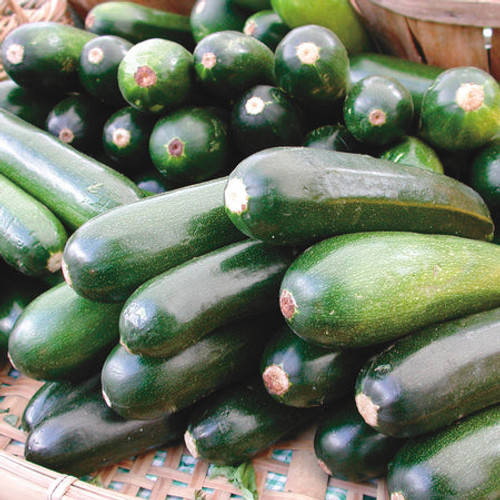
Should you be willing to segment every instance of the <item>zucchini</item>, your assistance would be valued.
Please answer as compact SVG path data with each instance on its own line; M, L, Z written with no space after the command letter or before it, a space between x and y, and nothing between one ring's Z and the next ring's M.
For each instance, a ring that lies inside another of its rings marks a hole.
M89 41L83 46L79 59L79 65L78 72L80 81L85 91L94 98L109 106L123 106L125 103L118 86L117 76L118 72L118 67L126 53L133 45L131 42L120 37L112 35L101 35Z
M497 81L488 73L476 67L458 67L449 69L438 75L427 90L422 103L418 135L432 146L440 149L452 151L466 151L482 147L492 139L500 130L500 87Z
M33 276L46 276L60 271L63 250L67 240L67 232L60 220L45 206L7 178L0 174L0 256L10 265L22 273Z
M243 319L220 327L194 344L171 357L161 358L132 354L120 345L111 352L102 368L102 388L108 405L125 418L150 419L185 408L231 382L242 379L255 371L266 341L281 322L276 316L260 316L249 319Z
M45 382L35 393L29 400L22 414L22 427L25 432L29 432L43 420L52 414L57 412L65 406L79 400L82 396L94 391L100 390L101 384L100 372L82 381L78 382Z
M364 78L355 84L349 91L343 105L343 113L345 124L350 133L359 141L374 146L386 146L400 140L409 132L413 121L414 107L411 95L404 85L397 80L390 77L376 76L377 75Z
M195 75L193 61L193 55L183 46L173 41L160 38L152 38L136 44L126 53L118 67L117 79L120 92L128 104L145 113L158 114L163 114L187 104L193 94Z
M172 356L196 342L215 329L238 319L274 310L278 311L277 296L281 280L294 255L292 250L279 247L272 247L256 240L248 240L226 246L190 260L151 279L135 290L125 303L120 316L120 342L132 353L161 357ZM195 297L192 290L197 290Z
M273 9L264 9L254 13L247 18L243 27L243 32L248 35L252 36L265 44L274 52L277 46L282 39L290 30L290 29Z
M63 406L59 411L49 416L32 429L26 439L24 455L27 461L61 473L79 477L96 471L107 465L115 464L125 459L162 445L171 446L179 442L186 427L187 413L183 412L164 415L160 418L148 421L123 419L106 405L99 390L87 394L83 394L74 402Z
M85 19L85 30L98 35L114 35L125 39L134 44L138 43L151 38L161 38L173 41L191 49L194 44L190 26L189 16L155 8L131 2L119 1L121 2L112 1L95 5L88 13Z
M404 440L381 434L365 423L358 411L351 396L338 404L327 407L318 422L314 436L314 451L320 467L328 474L343 481L364 482L386 474L389 462L403 444Z
M296 408L277 403L264 389L261 382L252 380L234 384L218 392L200 403L190 416L185 436L185 442L188 450L194 458L221 465L238 465L249 460L261 451L315 419L319 411L314 408Z
M271 5L270 0L232 0L232 3L241 7L242 8L252 12L260 11L264 9L271 9Z
M100 370L107 355L119 340L118 321L122 304L95 303L76 294L67 284L63 282L42 293L29 304L18 319L9 338L9 357L13 366L27 376L37 380L52 381L74 381L81 380Z
M500 247L492 243L447 235L401 232L368 232L337 236L321 241L308 249L291 264L281 283L280 298L281 311L292 329L305 340L335 348L361 347L389 341L433 324L500 306Z
M89 219L115 206L136 201L141 198L142 194L135 184L124 176L111 168L88 157L60 141L48 132L41 130L6 111L0 110L0 173L7 177L43 203L69 228L74 229Z
M326 124L315 128L307 133L303 142L303 146L337 151L359 153L363 145L356 140L343 124L330 125Z
M230 30L223 30L208 35L198 42L193 52L195 71L202 88L213 95L225 100L234 100L243 93L258 84L269 85L274 84L274 54L264 43L251 36L238 31Z
M3 41L1 48L4 69L8 76L20 86L59 95L67 92L80 90L81 86L78 75L79 58L83 46L97 35L85 30L66 24L47 21L40 21L22 24L8 34Z
M238 228L248 236L279 245L305 245L333 235L352 232L390 230L451 234L486 240L492 239L493 225L487 206L479 195L467 185L441 174L363 155L301 147L281 147L259 152L241 161L229 176L225 192L225 205L228 216Z
M90 221L72 234L67 243L63 255L63 272L67 281L79 295L98 301L125 301L138 286L157 275L192 258L237 241L241 241L245 237L231 222L224 212L223 194L226 177L169 191L114 210Z
M500 403L500 309L496 308L466 317L429 327L398 340L385 350L371 358L362 368L356 381L356 400L359 411L367 423L383 434L399 437L410 437L438 430L467 415L493 404Z
M279 402L287 405L299 407L309 407L327 404L337 401L348 393L352 393L358 372L368 357L368 351L355 349L347 350L335 350L312 344L303 340L291 331L289 327L285 325L268 341L261 360L260 372L266 389L271 396Z
M387 480L388 488L392 500L435 500L447 498L464 500L483 499L498 499L500 491L500 465L498 447L500 431L500 405L495 405L465 418L441 431L410 440L404 444L390 463Z

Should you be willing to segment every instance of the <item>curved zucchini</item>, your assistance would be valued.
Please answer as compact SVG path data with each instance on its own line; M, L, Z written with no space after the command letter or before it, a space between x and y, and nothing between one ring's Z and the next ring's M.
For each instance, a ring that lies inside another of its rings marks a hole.
M13 366L26 375L37 380L56 381L72 381L81 380L99 371L107 355L119 340L118 321L122 304L113 304L95 303L76 294L67 284L63 282L42 293L29 304L17 321L9 339L9 357Z
M391 500L440 500L445 498L465 500L488 499L495 499L499 497L500 489L500 465L498 447L500 432L500 405L495 405L467 417L441 431L410 440L399 450L389 465L387 482Z
M0 110L0 172L47 206L67 226L74 229L93 217L115 206L136 201L142 197L142 193L133 182L113 169L86 156L60 141L49 133L41 130L6 111Z
M438 430L467 415L493 404L500 403L500 309L496 308L452 321L429 327L398 340L387 349L371 358L360 371L356 384L356 400L359 411L367 423L381 433L398 437L410 437Z
M120 317L120 342L132 353L161 357L171 356L191 345L215 329L238 319L279 309L276 299L282 277L294 258L294 252L289 249L270 246L254 239L226 246L190 260L151 279L141 286L127 299Z
M280 291L280 309L291 327L300 337L318 344L336 348L360 347L389 341L433 324L500 306L500 247L492 243L447 235L402 232L369 232L338 236L326 239L312 246L294 261L285 274Z
M46 276L57 272L61 269L62 255L67 239L67 231L56 216L43 204L5 177L0 174L0 257L17 270L25 274L33 276Z
M100 391L94 391L89 394L83 394L74 402L63 406L61 410L49 416L32 429L26 440L24 456L28 461L68 475L80 476L94 472L107 465L111 465L150 449L163 445L167 446L176 444L180 440L185 429L188 414L184 412L164 415L160 418L148 421L124 419L118 415L105 404Z
M327 408L318 423L314 437L314 450L320 466L327 474L344 481L361 482L384 475L387 471L388 464L403 444L404 440L384 435L376 431L364 421L357 409L351 397L337 404Z
M363 155L299 147L281 147L259 152L243 160L230 174L225 192L225 204L228 215L238 228L249 236L280 245L308 244L333 235L352 232L389 230L443 233L488 240L493 236L493 224L487 206L480 196L468 186L451 178L437 173Z
M234 242L242 240L244 236L225 215L223 205L223 194L226 177L190 186L184 187L144 199L137 203L127 205L96 218L84 225L69 238L64 251L62 268L66 279L78 294L96 301L125 301L138 286L157 275L192 258Z
M172 357L156 358L129 353L123 346L117 346L108 357L102 369L102 388L108 405L125 418L149 419L187 407L218 389L234 381L239 380L255 371L267 339L277 328L279 318L268 316L261 316L256 318L240 320L217 329L207 336Z

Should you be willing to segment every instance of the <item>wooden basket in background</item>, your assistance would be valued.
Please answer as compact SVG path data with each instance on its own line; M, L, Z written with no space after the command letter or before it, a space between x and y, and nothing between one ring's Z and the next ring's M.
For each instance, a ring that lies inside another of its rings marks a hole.
M360 12L379 47L382 52L415 61L448 68L459 66L475 66L487 71L500 80L500 0L382 0L351 0L352 5Z

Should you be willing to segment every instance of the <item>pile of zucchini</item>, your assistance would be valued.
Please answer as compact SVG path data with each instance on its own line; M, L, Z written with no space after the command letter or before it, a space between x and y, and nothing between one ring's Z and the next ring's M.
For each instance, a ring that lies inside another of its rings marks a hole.
M63 473L81 476L145 450L183 440L192 456L216 464L238 466L305 425L316 425L314 449L322 470L346 481L364 481L387 474L391 500L500 498L500 247L495 244L495 226L500 214L500 86L490 75L473 66L443 70L380 54L356 52L328 28L314 24L287 26L268 0L197 0L189 17L124 2L108 2L94 8L80 27L43 22L24 24L6 37L1 54L9 79L0 83L0 245L2 292L0 307L0 356L23 374L45 382L26 407L21 425L27 434L25 458Z

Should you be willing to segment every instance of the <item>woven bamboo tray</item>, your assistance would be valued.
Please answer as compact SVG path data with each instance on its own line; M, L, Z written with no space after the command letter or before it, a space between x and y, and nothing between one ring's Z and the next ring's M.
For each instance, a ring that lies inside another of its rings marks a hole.
M199 460L194 460L182 444L169 448L160 448L125 460L118 464L106 467L84 478L63 475L24 460L23 453L25 434L20 427L22 413L29 399L42 384L26 377L6 365L0 371L0 500L57 500L61 499L94 500L145 498L152 500L180 500L195 499L196 492L201 490L207 500L227 500L240 497L241 492L230 484L224 477L210 478L211 465ZM314 455L313 444L314 428L309 428L268 450L261 453L253 460L260 500L389 500L384 479L361 484L350 483L328 477L318 466Z
M475 66L489 72L500 80L500 0L382 0L350 0L360 13L382 52L415 61L448 68L459 66Z

